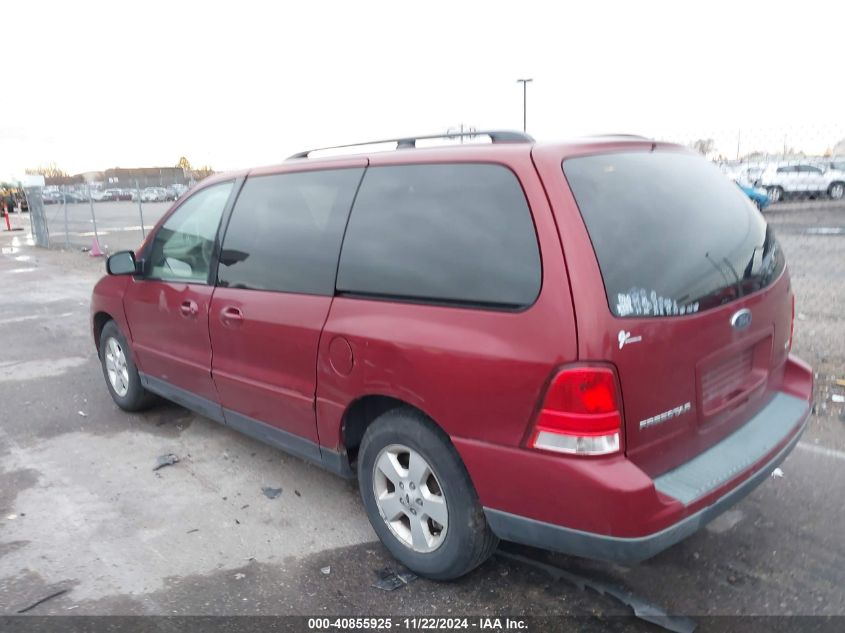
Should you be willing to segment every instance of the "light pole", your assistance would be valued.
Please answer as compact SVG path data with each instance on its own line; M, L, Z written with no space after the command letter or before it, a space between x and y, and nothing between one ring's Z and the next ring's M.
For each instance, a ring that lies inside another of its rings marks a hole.
M528 78L524 79L517 79L517 83L523 83L523 131L527 133L527 116L526 112L527 108L527 83L532 82L534 78Z

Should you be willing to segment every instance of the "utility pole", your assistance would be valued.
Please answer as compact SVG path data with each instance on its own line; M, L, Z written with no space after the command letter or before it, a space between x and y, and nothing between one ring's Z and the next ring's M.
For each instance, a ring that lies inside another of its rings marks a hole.
M527 78L523 79L517 79L517 83L523 83L523 131L527 133L527 83L532 82L534 78Z

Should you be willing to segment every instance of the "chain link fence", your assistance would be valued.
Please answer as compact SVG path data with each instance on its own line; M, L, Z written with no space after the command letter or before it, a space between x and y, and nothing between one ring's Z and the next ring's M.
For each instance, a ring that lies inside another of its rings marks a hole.
M671 134L654 134L656 140L675 142L696 150L720 167L726 177L735 182L764 211L790 207L790 202L811 200L819 204L834 204L845 200L845 124L838 126L818 126L809 128L708 130L703 128L694 133ZM110 252L138 248L147 233L170 207L193 184L179 168L149 168L137 170L109 170L100 173L99 182L76 175L59 184L48 182L40 191L40 203L35 198L35 191L30 191L33 229L37 229L37 243L52 247Z
M42 215L46 238L40 230L37 243L57 248L89 250L96 254L100 251L106 253L122 250L134 250L140 245L148 232L179 197L185 193L189 185L178 183L146 185L139 179L134 182L134 186L105 186L101 183L48 184L40 190L40 197L29 193L28 198L32 200L33 225L43 223L38 218Z

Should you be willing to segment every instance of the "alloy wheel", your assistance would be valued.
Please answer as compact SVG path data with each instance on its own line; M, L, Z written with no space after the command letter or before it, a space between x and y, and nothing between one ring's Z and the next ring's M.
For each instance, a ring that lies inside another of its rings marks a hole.
M129 377L126 358L123 348L115 338L108 338L106 343L105 354L105 361L106 369L109 381L113 389L118 396L123 397L127 394L129 387Z
M381 449L373 468L373 491L380 515L394 536L404 545L419 553L427 553L436 550L443 542L447 532L449 515L445 496L433 469L420 453L402 444L394 444Z

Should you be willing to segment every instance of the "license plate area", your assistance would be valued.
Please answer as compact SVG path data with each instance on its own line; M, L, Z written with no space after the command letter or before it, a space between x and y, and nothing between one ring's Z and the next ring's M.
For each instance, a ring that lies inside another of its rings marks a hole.
M697 393L702 424L711 423L715 417L726 411L737 407L757 396L765 389L771 361L773 332L769 329L725 347L703 359L697 365Z

